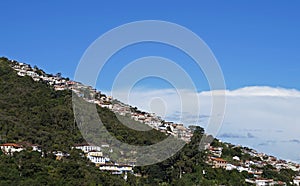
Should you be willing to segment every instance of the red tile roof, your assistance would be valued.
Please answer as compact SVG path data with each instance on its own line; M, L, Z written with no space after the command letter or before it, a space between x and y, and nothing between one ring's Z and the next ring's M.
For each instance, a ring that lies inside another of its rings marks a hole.
M221 158L210 157L212 158L210 159L217 161L225 162L227 161Z
M4 143L6 144L1 144L1 146L11 146L19 148L23 147L22 146L18 144L14 143Z

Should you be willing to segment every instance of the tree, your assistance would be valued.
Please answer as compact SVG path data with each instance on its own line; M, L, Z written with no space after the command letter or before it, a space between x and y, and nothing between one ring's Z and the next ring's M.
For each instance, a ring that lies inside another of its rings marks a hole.
M58 74L57 72L55 76L59 78L61 78L62 75L59 71Z

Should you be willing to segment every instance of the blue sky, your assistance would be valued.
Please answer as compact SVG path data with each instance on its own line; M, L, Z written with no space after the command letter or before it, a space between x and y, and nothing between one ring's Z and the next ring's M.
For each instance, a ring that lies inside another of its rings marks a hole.
M23 1L0 1L0 20L1 24L0 35L0 55L37 66L49 73L61 72L63 76L72 78L82 55L91 43L104 33L120 25L134 21L149 20L160 20L172 22L183 26L191 30L204 40L213 52L222 68L228 91L227 106L224 122L218 134L220 138L233 143L240 143L274 155L300 162L299 106L300 100L300 11L300 1L293 0L289 1L258 0L240 1L156 1L54 1ZM182 52L169 46L155 43L144 43L128 47L115 54L107 63L100 77L96 88L109 92L115 77L124 66L137 58L155 55L171 59L183 67L194 81L199 92L195 95L201 100L202 114L209 118L214 117L209 113L211 105L205 91L209 91L209 87L201 70L197 69L190 58ZM137 86L150 88L146 91L137 88L130 103L148 111L153 97L165 98L164 103L166 118L176 121L179 108L175 101L179 101L175 93L170 92L170 85L166 82L155 78L140 81ZM187 117L192 119L197 114L190 108ZM186 97L191 94L187 90ZM205 120L201 125L206 126Z
M0 40L1 46L0 55L39 66L51 73L61 72L65 76L73 77L77 65L86 48L99 36L113 28L129 22L149 19L169 21L182 25L193 31L205 41L215 54L222 68L228 89L233 89L253 85L266 85L300 89L299 78L300 62L300 22L299 1L191 1L184 3L177 1L150 1L146 2L136 1L88 1L84 2L66 1L51 1L47 2L37 1L1 1L0 19L2 26L0 33ZM179 61L183 55L163 47L149 50L149 46L145 45L137 49L132 48L130 52L116 59L126 62L144 55L160 55ZM207 90L205 79L199 72L192 69L189 72L194 80L201 82L198 88L200 90ZM115 64L106 70L112 76L121 66ZM111 81L101 82L98 88L103 89L109 89Z

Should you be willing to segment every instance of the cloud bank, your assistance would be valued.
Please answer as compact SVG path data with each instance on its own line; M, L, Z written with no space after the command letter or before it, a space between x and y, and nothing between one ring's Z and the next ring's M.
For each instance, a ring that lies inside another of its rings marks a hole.
M240 144L255 148L260 151L295 161L300 159L300 122L300 91L293 89L278 88L263 86L254 86L250 87L246 87L234 90L226 90L226 108L223 123L218 133L217 137L225 141L236 144ZM131 90L130 94L122 90L112 93L114 97L144 110L157 113L167 120L184 123L186 125L195 124L207 128L208 121L214 117L218 117L218 113L211 113L212 105L212 95L218 95L221 91L194 92L190 90L181 90L179 95L178 90L170 89L155 90L135 88Z

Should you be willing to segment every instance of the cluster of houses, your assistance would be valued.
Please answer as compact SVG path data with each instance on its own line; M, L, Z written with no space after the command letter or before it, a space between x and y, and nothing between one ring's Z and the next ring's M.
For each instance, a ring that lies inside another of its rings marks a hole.
M46 82L50 85L52 85L56 87L61 86L63 86L68 81L65 79L60 77L59 74L55 75L48 75L46 74L41 70L37 68L38 67L32 68L30 65L22 63L19 63L12 60L12 68L18 72L16 73L20 76L30 76L35 81L42 81Z
M35 67L32 68L30 65L24 63L20 63L13 60L11 60L11 67L16 71L19 76L27 76L31 77L34 81L42 81L54 87L54 89L58 91L61 90L71 90L75 93L80 97L84 98L86 101L94 103L100 105L101 107L105 107L112 108L111 102L112 98L105 95L90 86L83 85L82 83L71 81L67 78L63 78L59 72L55 75L46 74L45 72Z
M184 126L183 124L180 124L172 122L167 122L165 121L154 113L149 113L140 111L133 107L129 105L123 103L116 100L114 100L112 104L112 111L119 114L119 115L131 117L133 120L138 121L147 125L154 129L158 130L161 132L172 135L187 142L189 142L192 136L193 130Z
M84 85L78 82L71 81L67 78L62 78L60 74L54 75L50 75L45 73L36 67L32 68L30 65L13 61L11 61L12 68L17 71L18 76L30 76L35 81L43 81L54 87L55 90L71 90L80 97L87 101L109 109L115 113L132 118L133 120L138 121L167 134L172 135L181 139L188 143L192 136L193 132L192 127L187 128L182 124L170 122L166 122L161 118L153 113L149 113L140 111L138 109L114 99L110 96L103 94L92 87ZM205 148L210 154L207 161L214 168L222 168L228 170L237 170L240 172L244 171L254 175L254 179L245 179L246 182L260 186L265 185L285 185L285 183L272 180L261 178L262 172L259 168L267 165L271 165L278 170L285 169L291 169L299 172L300 168L299 164L294 163L283 160L279 160L272 156L268 156L262 153L258 153L254 150L249 150L243 149L243 153L247 153L252 157L256 157L255 160L242 161L239 157L235 156L231 161L227 161L222 158L222 147L213 147L208 144ZM114 174L120 174L129 172L133 172L133 166L129 165L119 164L111 162L109 158L103 156L102 147L94 145L84 144L74 145L74 148L82 150L83 154L101 170L110 172ZM29 147L34 151L42 152L38 145L28 144L23 144L7 143L0 146L4 154L12 155L16 152L19 152ZM58 151L53 153L57 158L58 160L69 155L69 154ZM300 185L300 177L295 177L293 184Z
M89 144L78 144L71 148L73 148L81 150L88 159L98 167L102 171L107 171L112 173L113 174L119 174L128 173L133 173L133 165L121 164L115 163L111 161L110 160L108 157L103 156L102 148L109 148L109 145L105 144L100 147L100 146Z
M272 179L266 179L261 177L263 172L258 168L262 168L267 165L271 165L279 171L282 169L291 169L295 171L300 171L300 165L295 163L284 161L286 160L277 160L277 158L262 153L258 153L254 150L246 150L244 149L243 153L247 153L253 157L258 157L257 160L249 161L251 160L242 161L238 156L234 156L231 161L227 161L222 158L222 147L214 147L207 145L207 150L209 154L207 162L209 164L214 168L221 168L227 170L236 170L240 172L246 171L247 172L254 175L254 178L244 180L248 183L254 184L258 186L273 185L286 185L286 183L279 181L275 181ZM99 170L104 171L110 172L113 174L122 174L133 173L133 169L134 165L122 164L115 163L111 161L108 157L103 156L102 149L110 147L106 144L100 146L84 143L86 144L78 144L73 146L72 149L74 148L82 151L82 155L88 159L98 167L99 167ZM40 152L42 156L44 155L40 146L36 144L31 144L27 142L22 142L20 143L9 143L1 144L0 148L4 154L8 155L12 155L17 152L28 150ZM53 151L52 153L55 155L57 160L61 160L62 158L70 156L70 154L59 151ZM291 184L300 185L300 176L296 176ZM255 165L256 169L250 165Z
M273 186L288 185L284 182L280 181L275 181L272 179L257 178L255 179L245 179L246 183L255 184L257 186Z
M53 86L56 91L70 90L78 96L84 99L85 101L99 105L100 107L107 108L116 113L123 116L127 116L134 120L145 124L155 129L165 133L179 138L187 142L189 142L192 136L192 130L183 126L183 124L176 124L172 122L166 122L159 117L152 113L142 112L130 106L118 101L119 100L114 100L111 96L107 96L99 91L90 86L86 86L79 82L69 80L68 78L63 78L60 73L53 75L47 74L43 71L35 67L32 68L29 64L21 63L11 60L11 67L16 71L19 76L27 76L31 77L35 81L41 81L50 85ZM101 151L101 147L94 146L92 145L84 144L75 146L76 149L81 149L86 157L97 166L99 166L100 170L104 170L109 171L115 174L132 171L132 165L119 164L110 162L109 158L103 156L103 154ZM55 158L59 160L66 157L70 154L59 151L54 151L53 154L57 157ZM12 153L16 151L24 150L23 146L19 146L15 144L17 146L9 146L10 150L4 152L8 152Z
M121 115L131 117L133 120L138 121L164 133L172 135L187 142L189 142L192 136L192 130L186 127L182 124L178 124L171 122L166 122L159 117L152 113L142 112L128 105L113 99L111 96L107 96L99 91L90 86L83 85L82 83L71 81L67 78L63 78L60 73L53 75L46 74L46 73L36 67L32 68L29 64L21 63L11 60L12 68L17 71L18 76L30 76L35 81L41 81L45 82L54 87L54 89L58 91L63 90L71 90L75 93L80 97L87 101L109 109L112 111Z
M8 155L12 155L17 152L20 152L24 150L29 149L33 151L36 151L41 153L42 151L40 146L35 144L31 144L27 142L23 142L21 143L5 143L0 145L0 148L4 154Z
M82 155L84 156L97 166L101 171L105 171L110 172L113 174L133 173L133 165L128 165L115 163L110 161L111 160L107 157L103 156L102 149L103 148L109 148L109 146L105 145L100 146L89 144L79 144L72 147L72 149L74 148L82 151ZM35 144L31 144L27 142L22 142L20 143L5 143L0 145L0 149L4 154L12 156L15 153L25 150L37 151L37 152L41 153L41 157L43 154L42 150L40 146ZM69 157L71 155L70 154L62 152L63 151L53 151L52 153L56 156L56 160L60 160L63 158Z
M248 183L254 184L258 186L271 185L286 185L286 183L279 181L275 181L272 179L266 179L262 177L263 172L262 170L264 166L270 165L274 167L278 172L282 169L290 169L296 172L300 172L300 165L296 163L278 159L276 157L267 155L263 153L259 153L253 149L241 148L243 154L249 154L251 160L241 160L241 157L235 156L230 160L226 160L222 158L222 154L223 148L221 147L214 147L207 144L205 148L209 155L207 161L213 168L221 168L229 171L232 170L236 170L240 172L246 171L250 174L252 174L254 178L244 180ZM291 184L300 185L300 177L296 176ZM231 148L238 148L241 146L235 146ZM227 145L229 144L224 143Z

